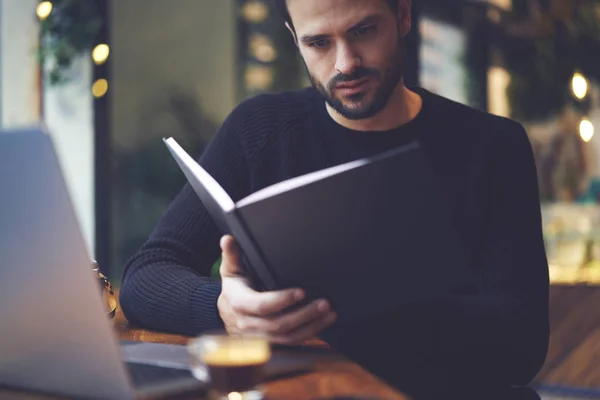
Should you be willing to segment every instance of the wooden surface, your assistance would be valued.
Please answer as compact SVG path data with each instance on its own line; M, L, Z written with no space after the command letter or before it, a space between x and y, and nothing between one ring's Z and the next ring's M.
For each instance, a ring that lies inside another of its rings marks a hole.
M576 285L563 285L555 284L551 286L550 297L550 316L551 332L549 349L545 364L536 378L537 382L545 384L600 389L600 287L596 286Z
M551 333L549 350L546 361L536 379L536 383L596 389L600 391L600 286L562 285L555 284L550 289L550 313ZM315 371L307 374L273 381L266 384L268 398L277 399L296 399L300 398L323 399L332 399L346 396L356 399L363 397L382 399L407 399L403 395L385 384L361 368L328 349L320 342L310 342L298 350L304 355L314 356L318 361ZM119 309L113 323L116 333L121 340L130 340L162 343L185 344L189 338L182 336L165 334L129 328ZM0 399L14 399L37 400L54 398L0 391Z
M350 396L354 398L365 396L372 398L406 400L407 398L382 382L355 364L348 361L331 350L318 341L311 341L301 348L291 350L287 352L299 352L304 356L308 355L317 360L315 371L302 375L269 382L265 385L268 399L329 399L337 397ZM114 323L121 340L133 340L151 342L185 344L189 338L183 336L171 335L129 328L118 311ZM275 352L284 350L274 349Z
M405 396L385 384L355 364L348 361L331 350L320 342L315 341L302 346L285 350L281 349L274 349L274 353L281 352L288 354L296 354L301 357L308 357L316 362L314 371L292 377L283 378L265 383L267 399L332 399L349 398L357 400L363 398L374 399L409 400ZM160 333L130 328L118 309L113 322L118 339L159 343L184 344L188 341L187 337ZM0 390L0 400L53 400L59 398L4 391ZM189 397L185 399L197 398L204 399L204 397Z

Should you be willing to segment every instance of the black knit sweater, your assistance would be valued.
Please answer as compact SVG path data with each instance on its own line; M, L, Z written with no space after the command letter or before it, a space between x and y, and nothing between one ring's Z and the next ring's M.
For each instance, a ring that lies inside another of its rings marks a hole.
M363 327L349 337L333 335L327 338L333 345L368 367L384 378L405 387L421 386L424 377L448 384L461 381L479 385L503 385L522 384L531 380L543 363L548 346L548 270L542 234L536 171L531 147L524 129L518 123L469 108L421 89L413 89L423 97L423 108L416 118L399 128L389 131L363 132L349 130L334 122L327 113L324 100L311 88L293 92L261 95L243 102L231 113L200 158L201 165L219 182L235 201L259 189L288 178L383 151L413 140L419 140L442 182L461 235L475 262L478 287L475 293L440 297L398 315L393 325ZM120 297L122 309L130 322L153 329L191 335L223 326L216 305L221 285L209 278L211 267L220 255L219 232L193 190L187 184L167 210L148 240L126 266ZM394 354L393 361L373 363L373 358ZM382 329L381 340L372 341L373 329ZM360 351L357 340L370 342ZM366 273L376 273L371 267Z

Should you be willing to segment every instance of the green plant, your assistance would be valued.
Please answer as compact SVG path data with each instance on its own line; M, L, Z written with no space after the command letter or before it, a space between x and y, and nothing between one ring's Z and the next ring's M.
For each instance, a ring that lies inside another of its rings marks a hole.
M38 51L38 56L41 64L46 68L47 77L51 85L60 84L69 80L67 72L74 59L83 54L92 50L98 42L98 36L104 23L101 0L53 0L51 13L46 17L40 19L40 45Z

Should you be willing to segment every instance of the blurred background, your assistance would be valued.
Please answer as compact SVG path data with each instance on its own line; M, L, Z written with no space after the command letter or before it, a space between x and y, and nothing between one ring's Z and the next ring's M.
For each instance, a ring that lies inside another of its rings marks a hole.
M0 0L0 127L15 127L44 121L53 135L90 252L117 288L124 264L145 240L163 211L182 186L185 179L159 139L172 135L194 154L199 154L225 118L241 100L262 92L302 88L309 84L291 37L265 0ZM409 86L417 85L476 108L512 118L524 124L532 142L537 163L546 242L551 274L553 340L548 362L539 380L548 386L600 389L600 375L596 367L600 350L600 303L600 222L600 139L594 132L600 125L600 0L413 0L413 30L408 39L408 61L405 79Z

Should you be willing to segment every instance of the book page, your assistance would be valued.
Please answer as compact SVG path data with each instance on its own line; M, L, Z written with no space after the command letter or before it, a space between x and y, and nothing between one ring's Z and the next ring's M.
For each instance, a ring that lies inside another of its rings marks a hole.
M235 208L234 202L217 181L205 170L172 138L164 139L165 144L166 144L185 174L192 187L197 191L200 189L197 185L201 185L213 198L224 211L227 212Z
M367 164L371 160L365 159L358 160L317 171L286 180L272 185L262 189L246 197L238 202L236 206L241 207L271 197L284 192L290 191L294 189L326 178L358 167Z
M397 148L393 148L373 156L352 161L306 174L283 181L264 188L240 200L236 205L238 208L294 189L326 178L335 175L340 174L346 171L357 168L370 163L380 161L390 157L416 149L420 147L419 142L413 142Z

